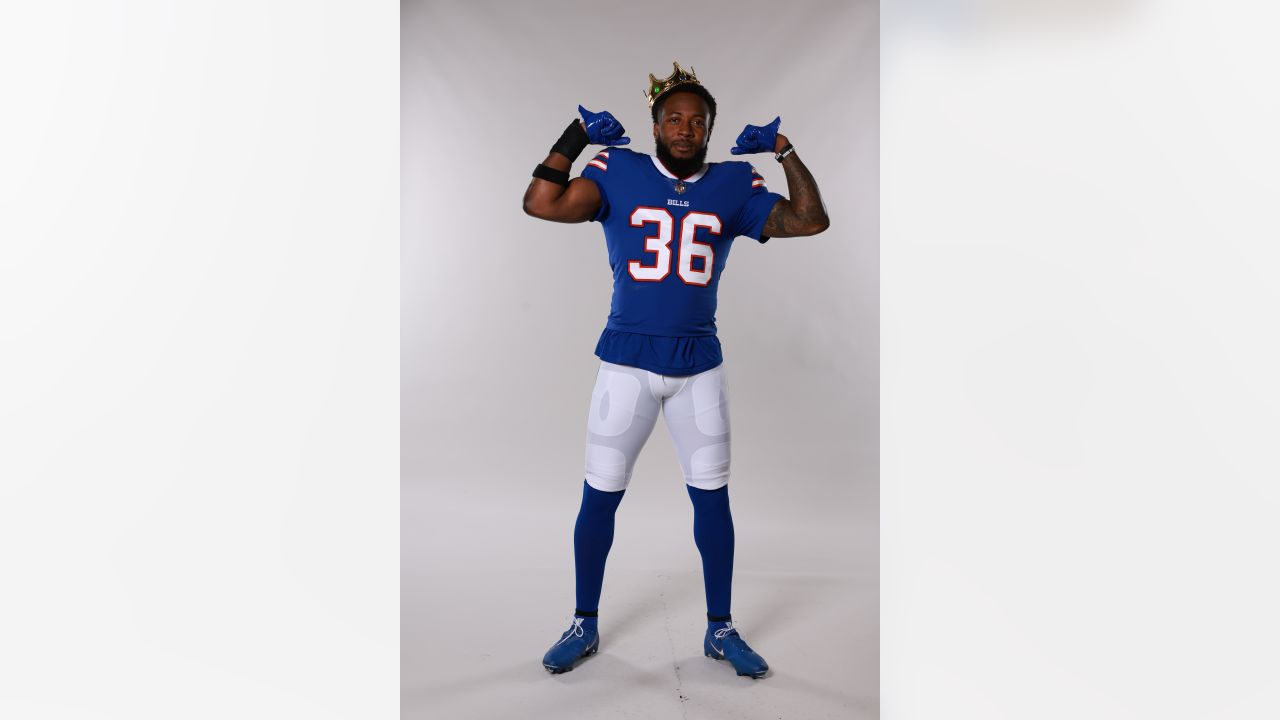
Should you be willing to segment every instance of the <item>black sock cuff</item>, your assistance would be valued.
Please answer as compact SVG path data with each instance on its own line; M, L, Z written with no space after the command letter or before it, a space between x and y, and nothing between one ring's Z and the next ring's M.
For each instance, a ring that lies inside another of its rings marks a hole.
M575 617L596 618L598 617L598 611L584 611L575 609L574 614Z
M707 618L709 622L727 622L731 621L731 615L721 616L712 616L709 612Z

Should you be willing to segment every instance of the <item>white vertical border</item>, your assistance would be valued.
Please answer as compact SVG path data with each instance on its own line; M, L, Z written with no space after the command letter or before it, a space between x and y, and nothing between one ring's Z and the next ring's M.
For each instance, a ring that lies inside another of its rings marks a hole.
M4 3L0 17L0 371L0 718L393 718L398 713L398 11L390 3L257 1L214 3L112 2Z
M893 2L882 8L882 109L882 648L883 713L886 719L1272 718L1280 716L1280 587L1275 570L1280 539L1280 345L1280 221L1280 168L1277 10L1260 3Z

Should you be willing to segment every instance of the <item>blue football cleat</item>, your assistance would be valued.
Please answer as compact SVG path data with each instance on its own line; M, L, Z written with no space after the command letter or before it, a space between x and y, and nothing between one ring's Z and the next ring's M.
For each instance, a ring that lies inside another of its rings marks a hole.
M735 669L738 675L761 679L768 671L768 666L765 660L751 649L741 637L731 621L719 629L708 629L704 639L704 655L719 660L728 660Z
M543 665L549 672L556 674L571 671L576 661L597 651L599 646L599 635L596 629L583 626L583 618L575 617L572 625L563 635L559 641L548 650L543 659Z

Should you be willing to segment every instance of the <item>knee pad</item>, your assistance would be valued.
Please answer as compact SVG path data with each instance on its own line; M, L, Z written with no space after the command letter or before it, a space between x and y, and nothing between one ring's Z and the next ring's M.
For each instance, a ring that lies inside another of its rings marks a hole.
M730 461L730 443L718 443L699 448L693 452L689 459L686 479L686 483L693 487L704 490L715 490L726 485L729 479Z
M585 480L593 488L606 492L618 492L627 488L630 478L627 459L623 452L615 448L594 444L588 444L586 450L586 461Z

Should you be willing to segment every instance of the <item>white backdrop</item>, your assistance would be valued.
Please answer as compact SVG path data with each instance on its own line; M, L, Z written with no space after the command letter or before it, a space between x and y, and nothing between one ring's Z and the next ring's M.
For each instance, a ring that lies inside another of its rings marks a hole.
M878 255L878 21L875 3L801 3L782 11L764 2L709 4L653 3L640 12L620 3L436 3L402 4L402 568L403 688L405 717L467 706L468 718L510 713L493 688L526 681L544 689L577 682L636 684L648 672L655 685L632 700L655 712L698 714L696 682L680 675L680 660L700 647L701 584L680 472L664 428L654 430L622 507L602 601L603 653L633 663L622 641L668 640L660 625L644 625L659 598L678 597L680 622L691 623L650 666L617 671L604 656L562 678L547 678L538 661L573 607L571 527L581 490L585 414L598 361L591 352L608 313L611 278L599 225L556 225L524 216L519 203L530 174L580 104L618 116L637 151L652 153L651 123L643 94L649 72L665 77L674 59L695 71L720 104L707 160L723 161L744 123L764 124L775 116L822 188L833 226L818 237L737 242L721 282L718 319L730 380L734 449L731 491L738 538L734 609L747 637L775 665L775 676L752 692L779 692L799 676L785 658L832 640L801 634L804 624L826 618L848 649L829 660L830 687L789 688L816 713L875 712L877 679ZM787 194L785 176L770 156L754 157L772 190ZM476 637L457 628L457 613L485 626L485 655L468 655ZM635 709L616 697L590 709L594 718ZM747 718L778 701L766 695L739 709ZM632 625L620 627L619 607L635 602Z
M883 715L887 718L1273 719L1280 715L1280 587L1273 572L1280 469L1280 340L1276 332L1280 105L1271 87L1277 9L1257 2L1082 3L1077 0L899 0L883 10L882 411ZM393 717L397 711L397 462L397 8L364 2L118 2L0 3L0 56L11 66L0 124L0 277L6 352L0 354L0 563L2 718L170 718ZM745 337L758 326L786 334L790 325L729 313L755 300L746 280L763 252L784 265L793 256L750 245L738 253L724 285L739 441L734 486L741 549L734 610L777 671L762 683L736 682L695 653L700 593L674 462L659 431L625 504L606 593L605 651L571 674L551 679L535 664L570 601L566 497L577 457L514 466L445 419L456 405L427 406L427 373L449 358L424 356L445 324L426 313L469 312L461 302L427 305L424 219L442 206L447 179L477 174L456 164L430 184L423 135L461 127L423 104L431 62L505 51L485 38L511 20L499 6L468 35L430 34L447 11L412 6L406 138L421 150L406 161L408 251L410 368L405 497L405 715L420 717L868 717L874 710L874 555L858 537L874 502L813 502L803 531L794 505L760 502L779 482L765 461L776 455L811 469L833 460L825 446L797 456L797 432L827 433L790 405L750 405L775 382L753 370L778 354ZM794 22L820 42L875 43L854 9L814 16L795 4L723 13L656 5L643 25L686 25L638 68L641 74L691 59L735 113L744 109L706 63L674 49L730 44L734 67L774 67L767 97L783 100L774 46L797 58ZM554 9L573 37L520 17L542 46L625 45L643 22L630 18L622 41L598 33L622 5ZM854 154L835 167L813 149L850 151L847 135L797 133L792 105L780 111L831 198ZM554 418L585 412L586 379L578 403L545 403L520 436L563 433ZM807 247L824 254L875 249L839 224ZM774 304L813 297L807 286L763 287ZM523 176L571 113L567 105L528 159ZM874 94L855 82L850 91L874 122ZM787 486L818 487L823 478L793 473ZM580 369L555 366L537 380L556 380ZM681 526L663 543L661 511ZM456 160L446 137L436 155Z

